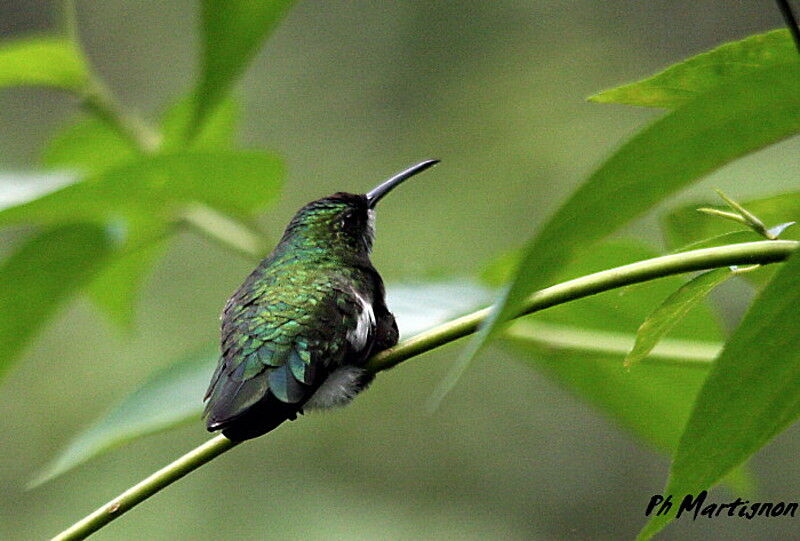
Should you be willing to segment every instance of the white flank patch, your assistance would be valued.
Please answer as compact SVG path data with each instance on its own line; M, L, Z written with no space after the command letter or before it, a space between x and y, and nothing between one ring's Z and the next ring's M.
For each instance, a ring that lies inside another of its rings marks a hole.
M372 329L375 325L376 321L372 306L365 298L353 289L352 292L358 301L361 308L355 328L347 333L347 338L350 343L356 352L360 352L365 348L367 341Z
M340 367L333 371L304 405L304 409L322 409L343 406L349 403L358 393L361 389L359 383L365 371L363 368L349 365Z

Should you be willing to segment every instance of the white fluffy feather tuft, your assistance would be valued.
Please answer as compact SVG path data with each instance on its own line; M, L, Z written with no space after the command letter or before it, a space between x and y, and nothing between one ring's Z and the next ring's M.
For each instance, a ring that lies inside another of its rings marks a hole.
M323 409L347 405L362 389L363 385L365 370L359 367L348 365L337 368L333 371L305 404L303 408L310 409Z

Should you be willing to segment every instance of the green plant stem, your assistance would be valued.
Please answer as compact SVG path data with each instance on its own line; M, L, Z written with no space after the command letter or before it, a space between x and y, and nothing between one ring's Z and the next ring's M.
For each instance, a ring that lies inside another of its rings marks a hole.
M258 261L265 256L268 248L263 234L241 221L226 215L204 204L194 203L186 207L182 215L183 223L219 245L238 254L247 259L252 259Z
M133 149L143 154L151 154L157 151L160 144L160 136L155 130L151 129L143 119L122 107L120 103L114 99L112 94L96 74L90 73L90 80L83 94L81 104L88 111L103 120L123 138L128 141Z
M800 246L800 242L775 240L745 243L701 249L658 257L580 277L539 291L530 296L524 305L513 317L517 318L553 306L613 289L672 275L733 265L767 264L785 260ZM54 538L59 541L81 540L175 481L235 446L235 443L220 435L211 439L124 492ZM474 332L491 311L490 307L443 324L413 337L372 357L366 365L369 370L376 373L393 367L402 362Z
M796 241L757 241L709 248L667 255L638 262L584 276L543 289L530 296L519 311L511 319L517 318L549 307L617 288L676 274L734 265L765 264L785 260L800 243ZM369 360L367 368L375 372L385 370L419 354L475 332L479 326L493 310L489 307L464 316L417 335L392 348L379 353Z
M198 467L239 444L219 435L212 438L163 468L155 472L137 484L127 490L52 539L55 541L62 541L80 539L84 539L131 508L192 471Z

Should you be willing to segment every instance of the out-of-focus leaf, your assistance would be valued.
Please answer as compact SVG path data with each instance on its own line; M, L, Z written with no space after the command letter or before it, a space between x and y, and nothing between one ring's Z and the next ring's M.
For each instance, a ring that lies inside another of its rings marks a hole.
M201 4L201 72L195 95L195 108L192 122L187 133L187 139L191 140L205 122L206 118L220 102L257 52L261 44L292 5L292 0L273 0L266 2L255 2L243 0L204 0Z
M703 303L696 304L674 328L670 338L678 345L688 345L685 352L668 348L664 353L675 354L675 361L693 359L694 368L649 362L642 363L634 370L627 370L623 365L623 359L630 346L636 330L652 308L682 285L680 277L667 277L662 279L604 293L548 309L515 322L508 330L513 345L521 351L525 362L547 374L579 397L591 403L646 443L664 452L671 452L676 446L696 395L710 367L709 361L704 367L702 360L712 354L721 337L719 326L711 310ZM618 241L597 246L560 270L559 281L652 257L658 254L631 241ZM586 330L585 344L596 343L593 352L573 339L574 347L555 336L557 343L549 343L548 334L537 331L542 325L561 329ZM616 350L601 347L609 340L616 342ZM596 339L599 333L608 338L601 342Z
M0 376L5 374L28 342L44 325L60 305L64 301L95 274L104 264L113 246L104 229L93 225L81 224L53 228L35 235L0 264L0 345Z
M426 283L396 284L388 288L386 293L387 303L396 319L402 340L408 338L454 318L487 305L492 299L492 291L469 280L450 280Z
M282 162L274 155L262 152L196 152L148 157L107 170L83 182L71 185L21 205L4 209L0 214L0 224L21 223L51 223L85 221L111 222L135 216L140 222L139 231L148 221L159 234L162 228L157 225L173 220L183 205L191 201L198 201L234 215L245 217L270 201L276 196L283 173Z
M601 103L618 103L630 105L673 109L682 106L699 95L710 92L733 81L741 80L760 70L773 66L797 62L797 50L787 29L779 29L762 34L754 35L739 41L727 43L712 50L671 66L664 71L640 81L607 90L590 97L590 101Z
M100 271L88 287L88 292L91 298L116 324L125 329L129 329L133 326L134 320L136 299L144 280L154 264L164 251L165 242L154 241L127 253L121 253L112 258L107 266Z
M190 147L195 150L199 149L218 150L232 148L236 126L239 119L239 108L237 102L231 96L227 96L213 109L204 122L200 131L191 142ZM187 131L197 106L195 96L190 96L181 100L166 111L162 122L163 150L168 151L179 149L184 142L183 137Z
M79 180L77 176L71 173L60 172L56 173L18 174L0 174L0 213L7 208L24 204L39 198L47 194L58 190Z
M123 138L104 121L91 117L86 117L70 124L57 133L46 146L42 155L41 161L44 166L51 169L71 170L86 174L96 174L123 163L135 160L138 156L127 140Z
M703 273L684 284L662 302L642 323L637 332L635 345L625 358L624 365L629 367L647 357L662 337L666 335L685 315L689 310L704 299L713 289L733 275L733 271L728 268L721 268Z
M137 390L86 430L78 434L36 478L32 484L40 484L115 446L142 436L173 427L192 419L199 419L202 409L202 398L216 363L216 347L208 346L209 354L194 357L201 360L184 361L155 374ZM387 289L388 304L394 312L403 336L409 336L483 305L488 297L487 290L472 282L454 280L438 283L393 286Z
M684 206L664 216L662 220L662 230L666 243L670 248L683 250L717 245L716 240L736 242L746 242L752 240L764 240L751 231L743 231L744 226L729 221L706 215L696 211L698 207L713 205L698 203ZM800 221L800 192L791 192L744 202L741 204L762 220L770 228L793 221ZM775 266L767 266L753 272L743 273L742 278L759 285L764 285L775 273ZM782 239L800 240L800 227L787 227L780 235Z
M702 95L680 108L665 115L637 134L601 165L526 245L513 281L496 305L486 323L471 343L454 372L459 372L529 295L545 284L559 268L579 251L588 247L676 192L732 160L797 133L800 126L800 60L793 63L754 71L741 81L730 82L714 92Z
M800 302L800 254L794 254L783 266L755 301L714 365L700 392L675 454L669 480L664 493L673 494L679 499L685 494L696 494L711 487L733 468L741 464L792 423L800 416L800 318L797 313ZM640 535L644 539L649 538L674 518L674 513L652 518Z
M0 88L18 86L48 86L74 91L81 91L87 86L88 78L85 64L80 54L70 40L58 37L37 37L0 43Z
M97 455L139 437L179 425L192 419L198 420L202 411L202 397L216 363L217 355L210 347L209 352L177 363L152 375L133 393L114 406L110 411L72 439L53 461L44 467L31 482L29 486L36 486L51 479Z
M688 244L674 250L675 253L720 246L748 242L761 241L765 239L760 235L751 230L745 231L738 231L714 236Z

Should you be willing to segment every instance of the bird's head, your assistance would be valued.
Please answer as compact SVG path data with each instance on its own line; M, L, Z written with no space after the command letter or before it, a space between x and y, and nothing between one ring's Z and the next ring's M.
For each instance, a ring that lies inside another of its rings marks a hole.
M345 250L357 254L367 254L371 251L375 229L375 207L380 200L402 182L436 164L439 160L426 160L407 169L388 179L366 194L356 194L340 192L307 204L296 213L287 227L281 242L319 249Z

